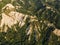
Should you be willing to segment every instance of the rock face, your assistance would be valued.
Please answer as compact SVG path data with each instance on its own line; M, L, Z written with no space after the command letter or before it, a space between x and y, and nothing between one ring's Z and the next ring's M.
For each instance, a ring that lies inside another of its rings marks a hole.
M4 13L2 13L2 17L1 24L1 28L4 24L7 25L11 28L11 26L17 23L18 21L19 23L23 21L24 15L17 12L10 12L9 15L7 15Z
M53 32L55 35L60 36L60 30L59 29L55 29Z
M19 23L20 27L21 27L26 23L24 22L27 16L28 15L24 16L24 14L20 13L15 11L15 7L11 4L8 4L2 8L3 14L2 12L2 17L0 27L2 28L4 25L8 26L10 29L12 25L13 26L15 24ZM13 11L13 9L14 9L14 10ZM2 30L3 29L1 29L1 30ZM6 30L7 30L7 29L6 28Z
M21 13L15 11L15 7L11 4L8 4L2 8L2 17L0 26L1 30L2 33L2 31L5 32L7 32L7 28L8 30L7 26L10 28L14 25L18 23L20 24L18 26L22 27L23 25L24 27L25 22L27 18L30 18L29 22L38 21L36 17L37 16L33 16L25 15ZM3 30L3 26L4 28L5 26L4 31Z

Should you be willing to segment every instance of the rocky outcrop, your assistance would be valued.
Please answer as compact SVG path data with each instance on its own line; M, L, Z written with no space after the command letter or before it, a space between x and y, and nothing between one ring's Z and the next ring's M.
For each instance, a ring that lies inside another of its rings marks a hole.
M0 23L0 28L2 28L4 25L9 27L10 29L11 27L12 26L15 24L19 23L20 28L21 27L25 24L25 19L27 18L27 14L26 16L23 14L15 11L15 7L11 4L8 4L2 8L2 13L3 11L2 15L1 24ZM1 30L2 30L3 29L1 29ZM6 30L7 30L7 29L6 28Z
M33 22L36 21L37 23L38 20L36 16L31 16L20 13L15 11L15 7L11 4L8 4L2 8L2 17L0 27L0 32L6 32L7 32L7 28L8 30L7 25L10 29L11 27L12 26L18 23L19 23L19 26L22 27L24 25L27 18L30 18L29 22ZM60 36L60 30L56 29L52 32L56 35L59 36ZM33 32L30 31L33 29L30 29L27 34L28 35ZM37 28L35 24L35 29L38 28L40 27L37 25L38 26ZM36 29L35 31L40 35L38 31ZM3 26L5 25L4 31L3 30ZM30 28L32 27L31 25ZM45 21L44 23L46 23ZM49 23L48 22L48 24L49 24Z

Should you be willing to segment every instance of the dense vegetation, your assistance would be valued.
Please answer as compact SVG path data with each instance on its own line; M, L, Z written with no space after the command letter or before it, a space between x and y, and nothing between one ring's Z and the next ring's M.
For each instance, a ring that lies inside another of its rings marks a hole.
M29 22L28 23L29 19L27 21L26 19L26 24L21 28L17 25L19 24L14 25L13 27L12 25L12 28L7 27L9 28L7 32L0 32L0 45L60 45L60 36L58 36L53 33L54 29L57 29L55 28L60 29L60 0L21 0L23 1L19 0L15 0L11 2L11 0L4 0L0 1L0 20L3 18L1 17L2 15L1 16L2 10L1 11L2 7L3 7L7 4L10 3L14 5L16 7L17 6L21 6L17 8L19 9L16 9L16 11L22 13L26 15L26 14L32 16L36 16L38 20L38 23L37 21ZM26 35L26 30L31 24L33 28L32 29L32 34L28 35ZM16 31L18 32L14 31L14 27L15 25L15 28L19 31ZM54 25L48 25L49 23L52 24ZM40 35L37 39L38 34L40 34ZM35 29L35 26L37 26L37 29ZM39 29L38 27L39 25ZM29 39L30 37L30 41Z

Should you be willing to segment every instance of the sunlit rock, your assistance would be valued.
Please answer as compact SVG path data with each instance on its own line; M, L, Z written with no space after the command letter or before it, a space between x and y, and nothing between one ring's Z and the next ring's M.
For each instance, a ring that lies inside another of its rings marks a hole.
M51 9L51 7L47 6L46 5L46 9Z
M2 11L8 11L6 10L10 11L8 10L13 11L14 11L15 8L12 4L8 3L10 4L6 4L2 9Z
M20 28L21 27L25 24L25 19L26 21L27 16L24 15L24 14L17 12L14 10L12 10L16 8L11 4L8 4L2 8L2 13L3 11L2 16L0 27L1 28L5 25L7 25L10 29L12 25L13 26L15 24L19 23ZM8 13L6 13L7 11ZM4 9L5 9L5 10L4 11ZM10 12L8 12L8 11L9 11ZM7 31L7 28L6 29ZM6 32L6 31L5 30L5 32Z
M60 30L59 29L55 29L53 32L55 35L60 36Z

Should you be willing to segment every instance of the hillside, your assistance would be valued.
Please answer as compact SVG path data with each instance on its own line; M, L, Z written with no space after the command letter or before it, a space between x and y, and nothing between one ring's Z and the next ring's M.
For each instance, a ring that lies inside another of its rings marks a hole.
M47 0L0 0L0 45L60 45L60 1L58 0L49 0L51 1Z

